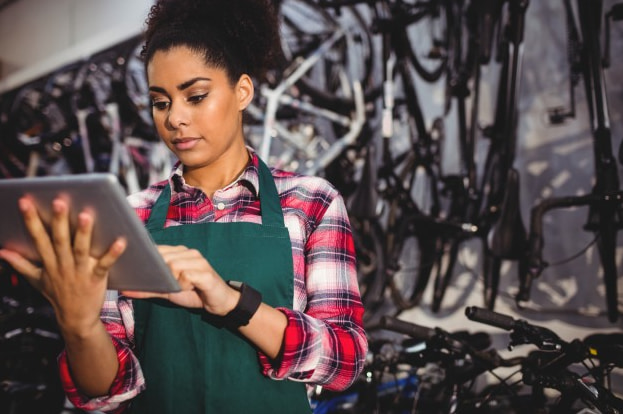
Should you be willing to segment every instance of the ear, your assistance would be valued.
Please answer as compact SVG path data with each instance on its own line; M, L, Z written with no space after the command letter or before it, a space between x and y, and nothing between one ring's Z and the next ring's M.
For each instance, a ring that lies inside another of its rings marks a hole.
M236 91L238 96L239 106L239 110L244 110L250 104L253 99L254 95L254 87L253 82L250 76L246 74L242 74L236 85Z

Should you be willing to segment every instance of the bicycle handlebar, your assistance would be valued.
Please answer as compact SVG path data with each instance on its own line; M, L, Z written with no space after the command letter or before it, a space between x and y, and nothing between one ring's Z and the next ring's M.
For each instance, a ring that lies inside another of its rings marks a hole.
M543 230L543 217L549 210L563 208L591 205L610 200L617 201L621 199L621 192L616 192L612 194L589 194L581 196L567 196L544 199L532 208L531 215L528 245L525 256L521 264L519 278L520 280L519 291L516 297L517 302L528 301L530 297L530 292L533 281L540 276L543 270L548 266L547 262L543 260L542 253L544 243Z
M487 333L484 340L482 332L464 335L460 333L449 333L440 328L429 328L388 316L383 316L378 324L380 328L389 330L407 335L412 338L419 340L426 341L428 350L439 351L443 349L450 351L450 355L443 353L452 360L465 355L470 355L472 359L478 363L477 369L465 371L461 377L465 382L482 372L500 367L507 367L520 365L524 358L520 357L505 359L500 356L495 349L486 349L491 343Z
M524 320L515 319L510 316L502 314L483 308L473 306L466 308L465 313L468 319L485 324L497 327L511 332L510 337L509 350L517 345L526 344L532 344L543 350L551 350L560 351L569 347L569 343L563 340L555 333L547 328L531 324Z
M473 306L466 308L465 312L468 319L485 324L486 324L510 331L515 327L515 319L509 316L505 315L486 309Z
M404 334L418 340L430 340L437 334L436 330L431 328L422 326L385 315L380 320L379 327L395 332Z

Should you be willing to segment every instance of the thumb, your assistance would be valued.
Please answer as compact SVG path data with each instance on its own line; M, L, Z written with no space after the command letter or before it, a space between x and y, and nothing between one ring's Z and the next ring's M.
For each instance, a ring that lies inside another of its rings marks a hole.
M41 269L18 253L10 250L0 249L0 259L4 260L18 273L24 276L29 283L38 290L40 290Z

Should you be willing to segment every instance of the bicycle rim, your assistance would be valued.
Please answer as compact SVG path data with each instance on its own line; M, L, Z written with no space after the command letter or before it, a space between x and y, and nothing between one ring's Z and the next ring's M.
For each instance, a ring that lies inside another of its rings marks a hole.
M338 31L344 30L344 35L323 54L320 59L297 83L297 87L317 104L335 110L340 109L348 111L354 108L351 86L354 81L358 81L364 89L371 83L375 61L374 48L367 23L359 11L353 7L341 7L338 14L331 9L325 9L308 1L298 0L284 0L280 7L282 45L286 59L290 62L296 62L305 57Z
M352 217L351 224L357 259L357 273L360 292L363 305L366 312L366 319L370 319L378 308L383 302L384 298L383 296L385 284L385 268L383 246L382 241L383 233L379 223L375 220L362 220Z
M423 237L415 233L414 223L411 219L409 224L403 219L398 228L401 229L396 240L391 266L390 288L393 302L400 311L412 308L418 305L426 288L435 261L433 257L435 239Z

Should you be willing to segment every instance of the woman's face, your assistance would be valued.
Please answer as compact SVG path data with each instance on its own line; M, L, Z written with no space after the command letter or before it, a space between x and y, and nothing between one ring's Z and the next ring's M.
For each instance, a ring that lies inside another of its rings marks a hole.
M240 157L248 157L245 146L242 128L242 111L253 97L253 85L251 80L244 74L233 87L224 70L207 66L202 55L196 53L186 47L176 47L166 51L159 51L154 54L147 67L147 72L154 122L159 136L184 165L186 171L212 165L224 165L229 162L235 163Z

